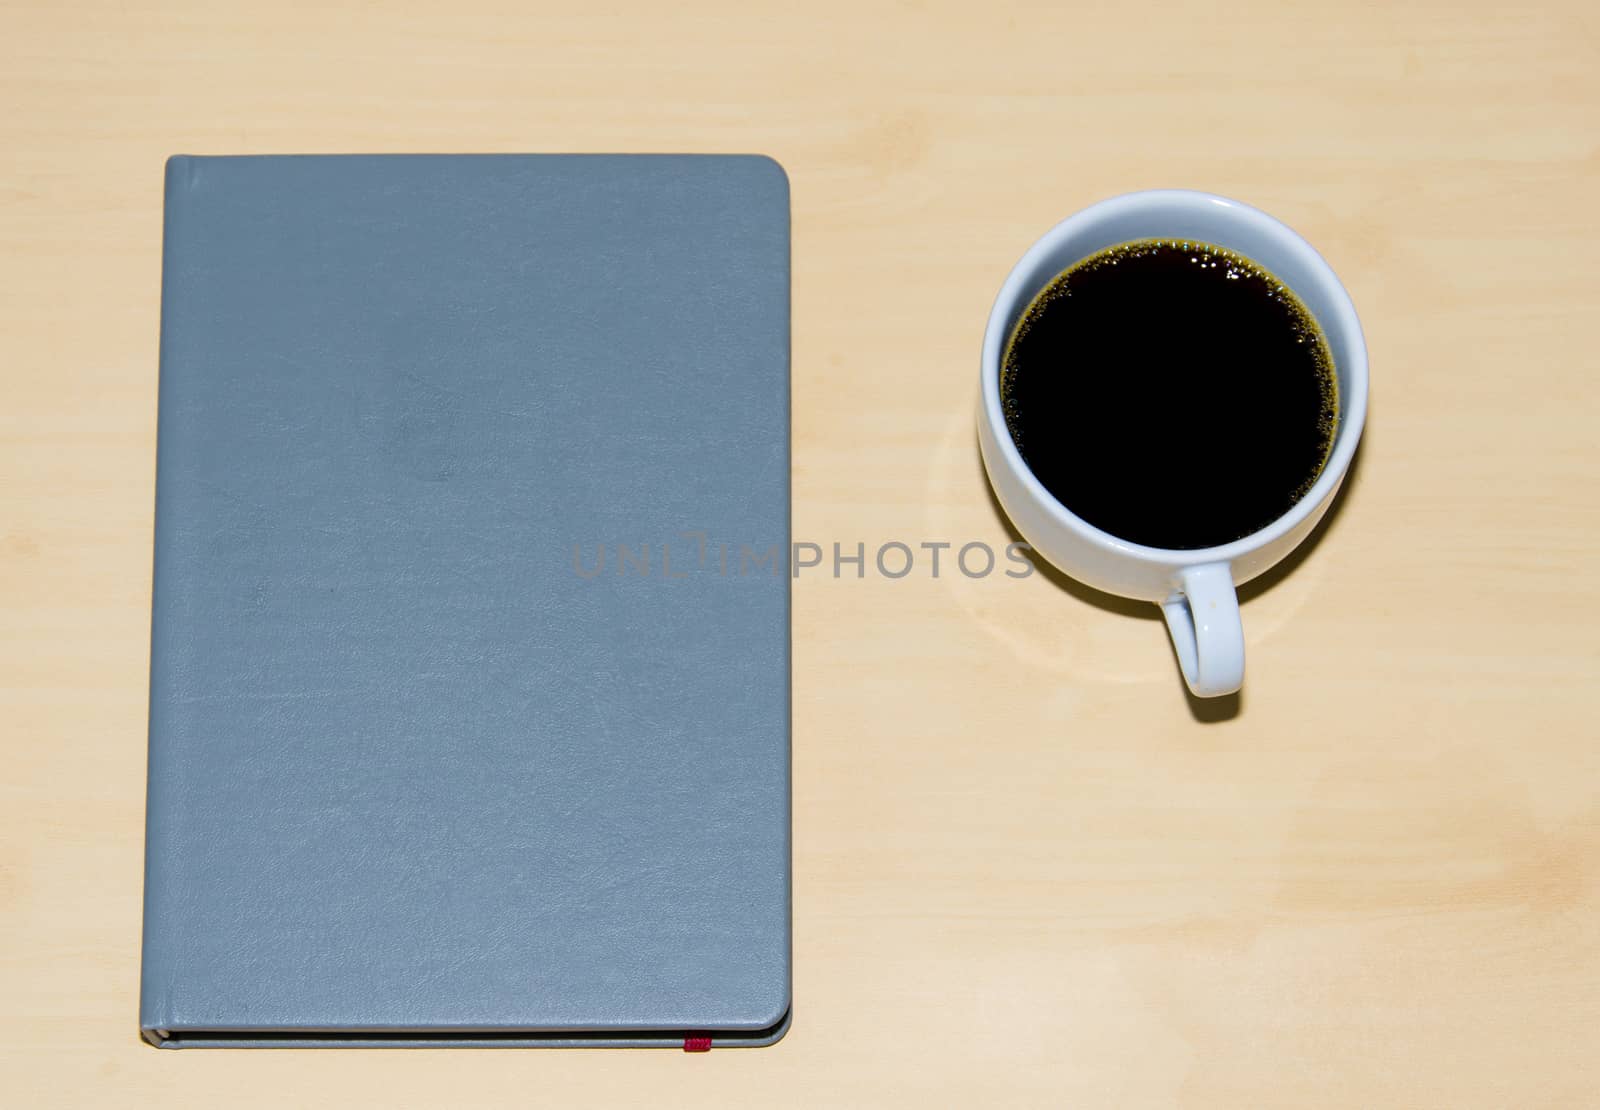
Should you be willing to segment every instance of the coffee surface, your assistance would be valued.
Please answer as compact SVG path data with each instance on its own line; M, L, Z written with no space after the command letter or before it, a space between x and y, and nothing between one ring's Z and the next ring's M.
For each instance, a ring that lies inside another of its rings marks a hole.
M1328 458L1338 413L1337 383L1328 343L1312 315L1283 283L1253 260L1211 244L1179 240L1143 240L1119 244L1079 262L1053 279L1020 316L1003 354L1001 401L1012 439L1037 479L1068 509L1094 526L1128 541L1161 548L1194 549L1222 544L1254 533L1286 512L1315 482Z

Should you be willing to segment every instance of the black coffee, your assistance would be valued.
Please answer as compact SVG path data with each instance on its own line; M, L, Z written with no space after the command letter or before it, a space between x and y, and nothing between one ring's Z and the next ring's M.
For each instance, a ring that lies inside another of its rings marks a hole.
M1327 460L1337 419L1338 393L1329 346L1311 314L1282 282L1253 261L1214 245L1183 240L1143 240L1117 245L1082 261L1055 278L1028 306L1009 340L1002 363L1001 398L1012 438L1032 472L1065 507L1105 532L1139 544L1180 550L1209 547L1247 536L1281 516L1310 488Z

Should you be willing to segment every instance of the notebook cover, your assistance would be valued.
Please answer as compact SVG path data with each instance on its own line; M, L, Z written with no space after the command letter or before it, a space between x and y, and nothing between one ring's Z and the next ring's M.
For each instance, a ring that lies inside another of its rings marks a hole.
M567 1044L763 1044L783 1034L790 1002L789 257L788 181L774 161L754 156L310 156L171 159L166 180L141 1027L152 1044L186 1045Z

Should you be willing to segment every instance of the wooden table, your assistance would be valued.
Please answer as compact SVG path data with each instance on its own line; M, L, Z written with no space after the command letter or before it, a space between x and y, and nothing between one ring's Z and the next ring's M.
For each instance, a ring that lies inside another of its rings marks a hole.
M1238 3L902 4L74 4L10 2L0 23L0 721L0 1092L15 1107L73 1106L1060 1105L1591 1107L1600 1104L1600 565L1600 22L1590 5ZM794 587L796 1025L780 1046L751 1052L287 1051L155 1052L136 1037L162 163L170 152L762 150L792 175L794 244L794 520L797 539L869 552L866 577L806 571ZM1243 701L1219 708L1187 700L1154 609L1108 601L1058 579L878 574L869 555L887 541L1007 542L975 453L973 410L980 330L999 281L1034 237L1067 213L1114 192L1163 184L1210 189L1265 207L1317 243L1354 294L1371 342L1374 408L1357 474L1306 556L1246 594L1249 672Z

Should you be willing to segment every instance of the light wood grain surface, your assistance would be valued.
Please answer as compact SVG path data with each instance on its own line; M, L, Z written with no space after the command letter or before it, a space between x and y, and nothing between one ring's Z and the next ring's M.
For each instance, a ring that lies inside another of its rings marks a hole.
M15 1106L867 1105L1586 1107L1600 1106L1600 566L1600 77L1600 20L1585 3L891 4L80 4L31 1L0 12L0 896L0 1100ZM981 326L1001 278L1034 237L1077 207L1127 189L1175 184L1232 194L1281 216L1321 248L1353 293L1371 345L1374 407L1357 473L1311 550L1245 601L1250 673L1242 703L1219 711L1188 702L1154 609L1109 603L1053 579L802 575L794 594L796 1025L779 1046L753 1051L153 1051L136 1038L162 162L171 152L760 150L780 158L792 178L794 245L794 517L796 538L826 544L1007 540L977 461L972 416Z

